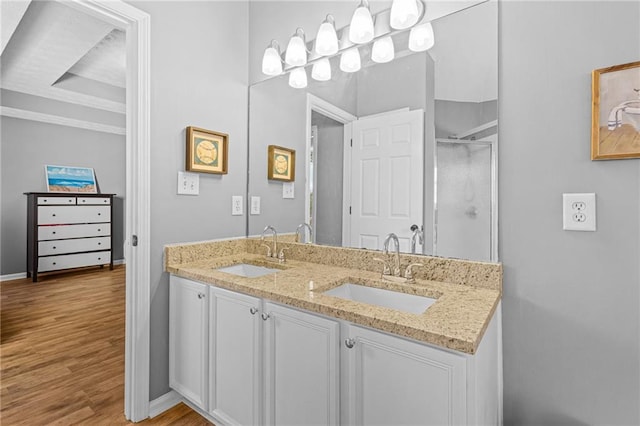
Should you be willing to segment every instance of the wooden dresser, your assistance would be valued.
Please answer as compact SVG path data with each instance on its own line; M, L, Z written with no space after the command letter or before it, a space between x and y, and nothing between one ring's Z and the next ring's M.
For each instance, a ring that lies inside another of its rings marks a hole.
M113 241L113 194L52 193L28 192L27 221L27 276L37 282L38 273L90 266L103 266L107 264L113 269L112 249Z

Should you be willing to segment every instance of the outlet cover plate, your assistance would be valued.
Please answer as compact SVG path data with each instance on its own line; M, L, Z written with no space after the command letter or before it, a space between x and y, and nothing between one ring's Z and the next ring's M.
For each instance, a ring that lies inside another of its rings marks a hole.
M232 212L231 214L235 216L239 215L243 215L243 196L239 195L234 195L236 196L232 196Z
M596 231L596 193L565 193L563 196L563 230L586 231Z
M195 173L191 173L180 171L178 173L178 182L177 193L181 195L199 195L199 175Z

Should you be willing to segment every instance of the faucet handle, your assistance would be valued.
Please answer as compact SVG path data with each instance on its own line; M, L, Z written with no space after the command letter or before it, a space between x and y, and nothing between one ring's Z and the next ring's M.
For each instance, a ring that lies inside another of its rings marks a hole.
M267 248L267 252L266 257L271 257L272 255L271 251L271 247L269 245L265 244L262 244L260 245Z
M289 250L289 248L282 248L279 253L278 255L278 259L280 263L284 263L286 261L285 256L284 250Z
M405 270L405 274L404 274L406 279L410 280L414 278L413 276L413 272L412 268L415 267L420 267L424 266L423 264L419 263L412 263L414 264L409 264Z
M378 261L383 263L383 268L382 275L391 275L391 271L387 261L381 258L375 258L372 260Z

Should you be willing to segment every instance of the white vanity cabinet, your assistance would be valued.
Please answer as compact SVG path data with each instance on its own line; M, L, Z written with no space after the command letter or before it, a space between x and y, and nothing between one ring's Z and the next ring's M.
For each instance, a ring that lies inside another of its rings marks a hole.
M337 321L271 303L264 302L265 330L265 425L339 425L339 373L339 337L340 329Z
M209 328L208 305L208 292L209 286L179 277L171 276L170 289L169 332L170 345L169 350L169 375L170 387L205 411L206 409L208 390L208 334Z
M260 417L261 380L260 367L262 350L261 343L261 299L210 286L209 324L210 328L209 339L209 387L210 391L209 404L209 413L226 424L253 425L261 424Z

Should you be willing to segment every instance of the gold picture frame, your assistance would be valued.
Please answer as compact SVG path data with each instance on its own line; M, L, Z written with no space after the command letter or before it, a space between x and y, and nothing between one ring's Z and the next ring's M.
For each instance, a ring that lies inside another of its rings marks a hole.
M273 145L268 145L268 179L290 182L295 181L295 150Z
M188 125L186 133L186 171L219 174L228 174L228 134L208 130Z
M591 160L640 158L640 61L593 70L592 75L592 121L591 144Z

